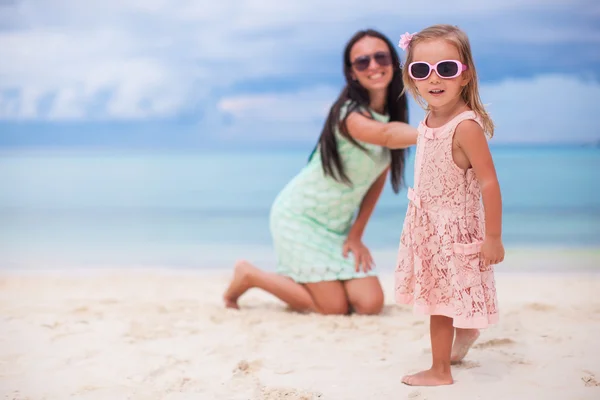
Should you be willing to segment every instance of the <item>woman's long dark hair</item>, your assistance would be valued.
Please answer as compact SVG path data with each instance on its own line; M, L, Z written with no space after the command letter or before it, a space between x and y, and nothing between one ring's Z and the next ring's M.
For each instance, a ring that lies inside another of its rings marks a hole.
M368 91L352 78L350 52L355 43L365 37L373 37L383 40L388 45L392 60L393 76L387 91L387 111L391 121L408 122L408 113L407 100L403 91L404 87L403 83L399 57L392 44L387 37L377 31L369 29L357 32L346 45L343 56L343 68L346 84L335 103L331 107L316 147L311 155L320 147L322 166L325 174L339 181L349 184L352 184L346 173L338 151L337 142L335 134L336 125L338 125L340 133L353 144L366 151L363 146L350 136L347 128L346 119L349 114L356 110L369 110L370 99ZM406 153L405 149L392 149L391 154L391 182L394 192L398 193L403 181L403 177ZM340 115L342 107L350 99L348 109L340 122Z

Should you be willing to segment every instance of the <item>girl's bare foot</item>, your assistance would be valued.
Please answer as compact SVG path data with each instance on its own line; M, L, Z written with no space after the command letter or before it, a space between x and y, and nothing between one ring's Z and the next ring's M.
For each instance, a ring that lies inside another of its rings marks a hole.
M452 349L451 359L451 363L457 363L463 360L474 343L478 339L480 335L480 331L477 329L463 329L457 328L456 330L454 343Z
M252 273L257 269L245 260L240 260L235 265L233 278L229 286L223 296L224 303L226 308L240 309L237 303L240 296L244 294L247 290L251 288L251 279Z
M453 379L450 371L444 372L432 369L422 371L412 375L407 375L402 378L402 382L407 385L414 386L433 386L448 385L453 384Z

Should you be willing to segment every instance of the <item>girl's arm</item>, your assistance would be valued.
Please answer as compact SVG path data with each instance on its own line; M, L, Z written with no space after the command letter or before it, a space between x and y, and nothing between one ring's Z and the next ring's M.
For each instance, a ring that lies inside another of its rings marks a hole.
M500 188L495 168L486 137L480 125L472 120L465 120L458 125L455 132L455 138L459 147L465 154L478 179L481 190L485 214L485 238L488 243L482 251L488 263L493 264L501 262L504 257L504 250L501 243L502 225L502 201Z
M381 146L393 149L406 148L416 144L418 134L416 129L405 123L395 121L384 123L369 118L358 112L352 112L347 118L346 122L349 134L355 139L367 143L375 144Z

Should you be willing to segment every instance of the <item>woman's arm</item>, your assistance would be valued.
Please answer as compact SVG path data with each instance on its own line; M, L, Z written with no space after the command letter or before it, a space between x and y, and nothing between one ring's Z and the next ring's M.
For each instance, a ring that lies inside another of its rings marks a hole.
M405 123L395 121L384 123L369 118L358 112L351 112L346 120L348 132L354 139L364 142L374 144L393 149L405 148L416 144L418 134L416 129Z
M389 169L389 166L373 183L365 195L361 203L358 214L350 230L342 249L344 258L348 256L348 252L352 252L354 256L356 273L362 268L365 273L372 269L374 263L369 250L362 242L362 237L367 224L378 200L383 190Z
M389 170L389 166L373 183L365 195L362 201L356 218L352 226L348 235L349 239L351 237L355 239L361 240L362 237L367 224L374 210L376 204L383 190Z

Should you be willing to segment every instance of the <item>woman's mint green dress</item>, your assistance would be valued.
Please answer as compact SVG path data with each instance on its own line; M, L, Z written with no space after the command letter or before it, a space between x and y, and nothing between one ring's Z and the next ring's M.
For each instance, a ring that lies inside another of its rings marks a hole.
M358 148L336 131L339 152L347 175L354 185L349 186L324 175L321 164L321 155L318 148L309 163L282 190L273 203L270 216L270 227L277 258L277 273L287 276L300 283L309 283L338 280L347 280L376 274L375 270L364 272L355 272L354 255L350 252L347 259L343 257L342 248L364 196L374 182L389 165L391 160L389 149L371 144L361 143L368 151ZM370 111L376 120L387 123L390 117ZM342 116L347 108L342 107Z

